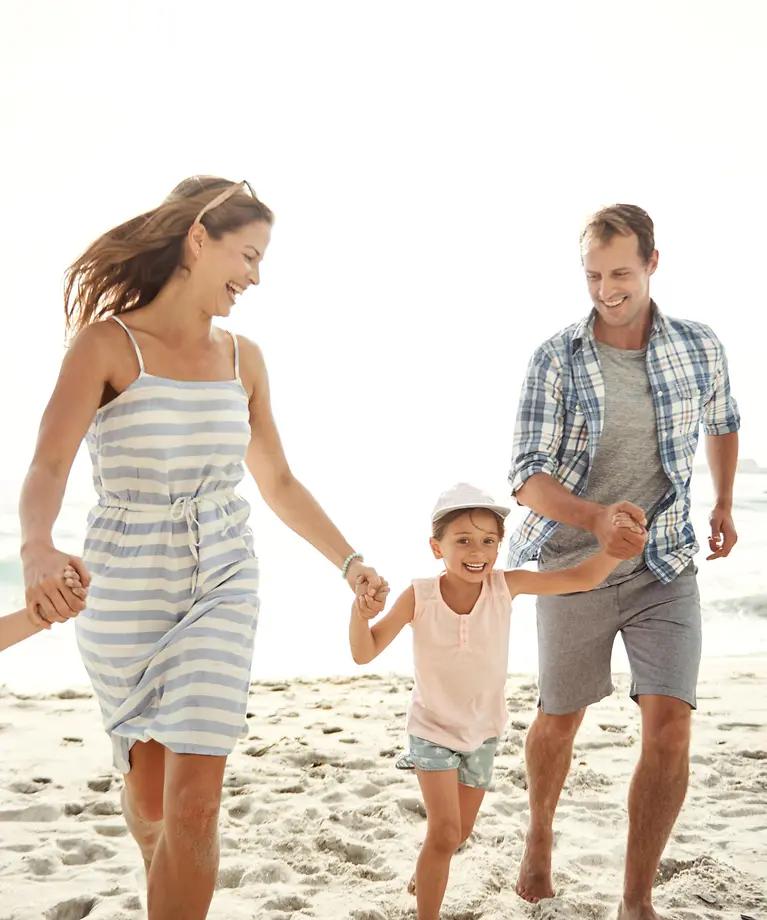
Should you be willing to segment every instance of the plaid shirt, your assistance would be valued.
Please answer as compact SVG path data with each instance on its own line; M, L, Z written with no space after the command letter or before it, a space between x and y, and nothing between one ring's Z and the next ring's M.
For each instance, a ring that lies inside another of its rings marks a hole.
M722 435L739 430L740 418L736 402L731 395L726 358L723 346L709 327L697 322L664 317L653 303L653 323L647 350L647 368L655 408L661 461L671 486L651 521L645 552L646 564L661 582L669 582L686 567L699 548L689 516L692 467L701 421L705 435ZM593 314L554 336L536 350L529 365L518 406L510 481L514 495L533 474L545 472L577 495L584 492L599 443L604 418L605 390L593 330ZM559 523L530 511L512 536L509 549L509 567L514 568L536 558Z

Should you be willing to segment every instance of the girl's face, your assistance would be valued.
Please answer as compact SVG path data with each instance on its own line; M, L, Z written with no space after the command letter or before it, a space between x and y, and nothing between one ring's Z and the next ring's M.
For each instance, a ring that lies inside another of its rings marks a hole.
M436 559L443 559L447 573L469 583L480 583L490 575L496 561L501 541L500 537L499 518L492 512L485 509L474 509L468 511L448 524L444 535L439 541L431 537L430 544Z
M191 268L192 278L197 288L205 293L205 298L211 305L212 316L228 316L240 294L250 286L260 284L259 267L270 241L271 227L266 222L258 221L226 234L219 240L214 240L198 225L190 231Z

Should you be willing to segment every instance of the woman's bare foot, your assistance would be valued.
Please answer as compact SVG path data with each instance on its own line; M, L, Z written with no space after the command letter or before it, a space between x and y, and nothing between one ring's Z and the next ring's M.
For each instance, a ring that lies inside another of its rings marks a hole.
M414 873L407 886L407 890L408 894L415 896L416 894L416 878Z
M618 920L660 920L660 918L650 903L628 906L624 900L619 907L618 916Z
M536 903L541 900L554 897L554 892L551 877L551 854L553 839L553 833L550 829L545 831L533 833L529 831L527 836L525 849L515 889L518 896L531 903ZM627 916L619 920L629 920ZM632 915L631 920L636 920Z

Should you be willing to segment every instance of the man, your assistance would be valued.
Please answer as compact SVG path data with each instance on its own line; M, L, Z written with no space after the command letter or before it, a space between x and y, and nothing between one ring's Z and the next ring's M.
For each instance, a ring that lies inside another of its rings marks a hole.
M689 518L690 477L701 422L717 501L711 517L710 560L727 556L737 540L731 512L740 418L730 391L725 351L713 332L701 323L664 317L650 297L650 280L658 265L652 220L634 205L615 205L595 213L581 235L582 260L594 309L589 317L552 337L537 349L530 363L519 403L510 483L518 503L532 509L511 539L509 566L515 567L537 558L542 569L568 567L600 546L623 559L605 585L584 594L539 599L537 607L539 646L539 710L525 742L531 817L516 892L531 903L552 896L551 865L553 815L570 765L574 738L587 707L612 693L610 662L615 635L621 630L631 668L631 695L641 708L642 748L628 797L629 828L621 920L659 920L651 904L652 885L661 856L684 799L688 782L691 709L695 708L701 645L700 603L693 560L698 548ZM644 534L610 525L616 510L627 510L648 529Z

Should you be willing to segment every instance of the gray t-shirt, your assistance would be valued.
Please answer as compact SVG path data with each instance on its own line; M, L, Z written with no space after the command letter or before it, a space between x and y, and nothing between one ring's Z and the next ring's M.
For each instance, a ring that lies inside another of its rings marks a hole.
M656 417L646 365L646 350L622 350L597 342L597 346L605 387L605 408L602 433L583 498L606 505L622 500L630 501L643 509L649 523L671 486L662 466L659 449ZM599 546L596 536L586 531L560 524L540 552L539 569L550 571L574 566L598 550ZM613 584L626 579L645 566L643 556L621 562L607 579L606 584Z

